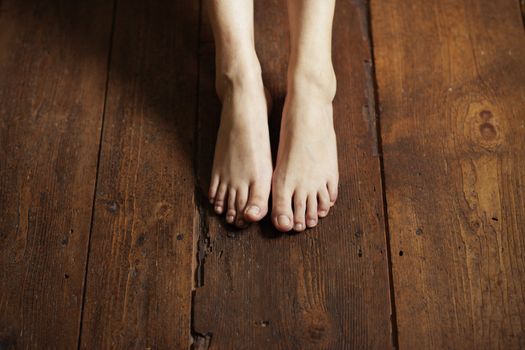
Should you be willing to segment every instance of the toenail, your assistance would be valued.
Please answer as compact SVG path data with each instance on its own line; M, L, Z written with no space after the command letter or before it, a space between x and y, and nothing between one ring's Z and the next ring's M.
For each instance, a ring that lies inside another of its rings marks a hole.
M221 213L222 211L222 206L215 206L215 210L217 213Z
M226 220L228 223L232 223L234 220L234 215L228 215L226 218Z
M214 198L209 198L210 205L211 204L213 204L214 200Z
M281 226L286 227L290 224L290 220L288 216L282 215L281 215L277 217L277 223Z
M246 223L243 219L239 219L237 222L237 225L240 226L245 226L246 224Z
M326 216L327 215L327 211L323 210L322 210L317 213L321 216Z
M304 229L303 224L301 223L296 223L294 227L294 230L299 231Z
M309 221L308 219L307 225L310 227L312 227L316 225L316 220L314 219L310 219Z
M260 212L260 208L256 206L250 206L248 209L247 207L246 214L255 215L259 214Z

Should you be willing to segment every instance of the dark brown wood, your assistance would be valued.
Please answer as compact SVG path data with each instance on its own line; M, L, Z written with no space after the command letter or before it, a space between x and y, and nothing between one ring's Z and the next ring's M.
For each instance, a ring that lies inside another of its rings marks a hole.
M424 1L380 0L372 2L373 36L381 115L382 141L389 223L391 238L394 283L400 348L415 349L515 349L525 347L525 239L525 40L518 1L460 0Z
M195 210L192 142L196 115L198 24L199 3L193 0L181 1L168 0L151 2L136 0L119 3L116 15L109 83L90 252L88 262L87 288L80 346L86 349L117 348L140 348L179 349L188 348L190 343L190 317L192 278L193 218Z
M522 15L523 24L525 27L525 0L520 0L521 15Z
M113 5L111 1L64 1L46 2L10 0L0 2L0 349L26 349L77 348L85 271L102 118Z
M392 346L389 293L379 158L377 151L373 88L370 72L370 57L366 10L363 4L350 1L338 1L334 30L334 57L339 89L334 105L340 155L341 184L338 202L329 215L317 228L299 235L279 235L267 220L246 230L237 231L224 224L223 218L215 217L204 200L200 204L201 215L196 278L198 285L194 300L194 339L200 344L207 344L216 349L240 349L369 348L386 349ZM256 2L256 40L265 82L274 97L274 107L271 119L272 135L276 136L285 92L288 49L288 34L285 1ZM208 27L204 27L201 51L199 107L199 129L198 172L202 189L206 194L220 109L214 90L213 49Z

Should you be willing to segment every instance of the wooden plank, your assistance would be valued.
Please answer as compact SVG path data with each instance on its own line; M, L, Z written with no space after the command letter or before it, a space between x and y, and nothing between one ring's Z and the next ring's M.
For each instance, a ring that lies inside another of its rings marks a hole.
M113 348L141 348L180 349L188 347L190 342L190 315L192 282L193 198L194 187L192 141L196 116L198 24L198 2L169 0L150 2L136 0L119 3L116 15L107 103L90 251L88 263L87 290L80 347L88 349Z
M319 227L299 235L279 235L267 219L242 231L237 231L224 224L223 218L215 217L204 199L201 204L201 214L196 292L194 299L194 336L197 346L227 349L381 348L391 348L390 304L381 189L380 167L375 140L375 117L373 111L373 89L370 83L370 59L365 6L352 1L338 1L334 33L334 57L339 89L334 106L340 158L341 182L339 200L327 219L323 219ZM256 2L256 40L265 82L274 97L274 107L271 119L272 135L276 136L285 92L288 49L288 34L285 1ZM199 129L198 172L202 188L207 190L220 109L214 89L213 54L208 28L204 26L202 41L199 104Z
M394 284L400 348L419 349L508 349L525 347L525 244L525 65L525 41L518 2L481 0L403 1L378 0L372 3L374 53L378 80L386 190L392 251Z
M520 5L522 18L524 26L525 26L525 0L520 0Z
M76 348L78 339L84 279L102 119L112 13L112 1L73 2L69 1L42 2L7 0L0 3L0 348L40 349L51 348Z

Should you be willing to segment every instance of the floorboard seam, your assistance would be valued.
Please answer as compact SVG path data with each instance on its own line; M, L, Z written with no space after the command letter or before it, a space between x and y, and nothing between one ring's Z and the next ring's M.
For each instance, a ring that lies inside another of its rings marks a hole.
M189 331L191 340L190 349L208 349L211 343L212 333L203 334L196 331L194 323L194 318L197 288L203 287L204 269L204 263L209 247L209 232L206 219L206 212L203 205L205 197L200 188L199 183L199 167L198 163L199 149L199 115L200 103L201 55L200 51L201 47L201 39L203 8L203 1L199 0L198 17L198 23L196 49L197 55L197 73L196 96L195 118L194 129L194 154L193 158L195 187L194 194L196 218L197 222L194 224L193 241L193 255L195 263L192 267L193 288L191 292L190 319Z
M375 68L375 54L373 40L373 31L371 7L371 0L367 0L366 5L367 31L369 49L371 60L369 67L370 80L373 85L373 95L376 120L376 136L378 155L380 167L381 186L384 224L386 245L387 249L387 259L390 293L392 344L394 348L399 349L396 302L395 301L395 294L392 264L392 254L390 240L390 230L388 216L388 204L387 202L384 163L383 154L380 114L381 112Z
M93 229L96 202L97 188L99 177L99 172L100 164L105 121L110 77L111 63L116 20L117 6L118 0L114 0L112 12L112 20L109 38L108 50L106 68L107 66L103 105L102 118L100 131L99 146L96 169L92 208L90 223L90 227L88 239L87 256L86 255L85 269L82 292L82 296L80 317L77 349L81 349L81 341L83 329L83 321L86 296L89 261L91 250L91 240Z

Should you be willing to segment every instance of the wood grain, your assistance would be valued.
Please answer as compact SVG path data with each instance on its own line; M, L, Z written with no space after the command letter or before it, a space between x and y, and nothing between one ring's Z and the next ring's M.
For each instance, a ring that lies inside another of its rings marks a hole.
M9 0L0 3L0 349L18 348L23 349L76 348L78 339L84 278L103 109L113 1L93 1L89 3L65 1L44 2Z
M365 6L351 1L339 1L335 20L334 55L339 90L334 105L340 157L341 183L338 203L327 218L317 228L300 235L279 235L266 220L240 232L224 224L223 219L213 215L210 207L202 202L198 251L197 287L194 299L194 336L197 346L221 349L291 349L388 348L392 347L391 336L389 292L379 160L377 155L372 83L370 79L370 58ZM274 97L274 107L270 122L275 145L283 99L285 94L288 47L287 15L284 1L256 2L256 43L265 82ZM205 26L202 31L199 112L198 175L205 194L207 188L220 109L214 90L213 53L209 27Z
M394 283L400 347L411 349L515 349L525 347L525 262L524 258L525 216L525 42L518 1L459 0L425 1L372 1L373 36L379 94L386 191L392 251Z
M193 218L194 213L193 138L196 114L198 25L199 2L166 0L153 2L135 1L119 2L116 13L109 84L105 118L88 269L86 298L82 328L81 347L87 349L114 348L137 348L184 349L190 345L190 317L192 278Z

